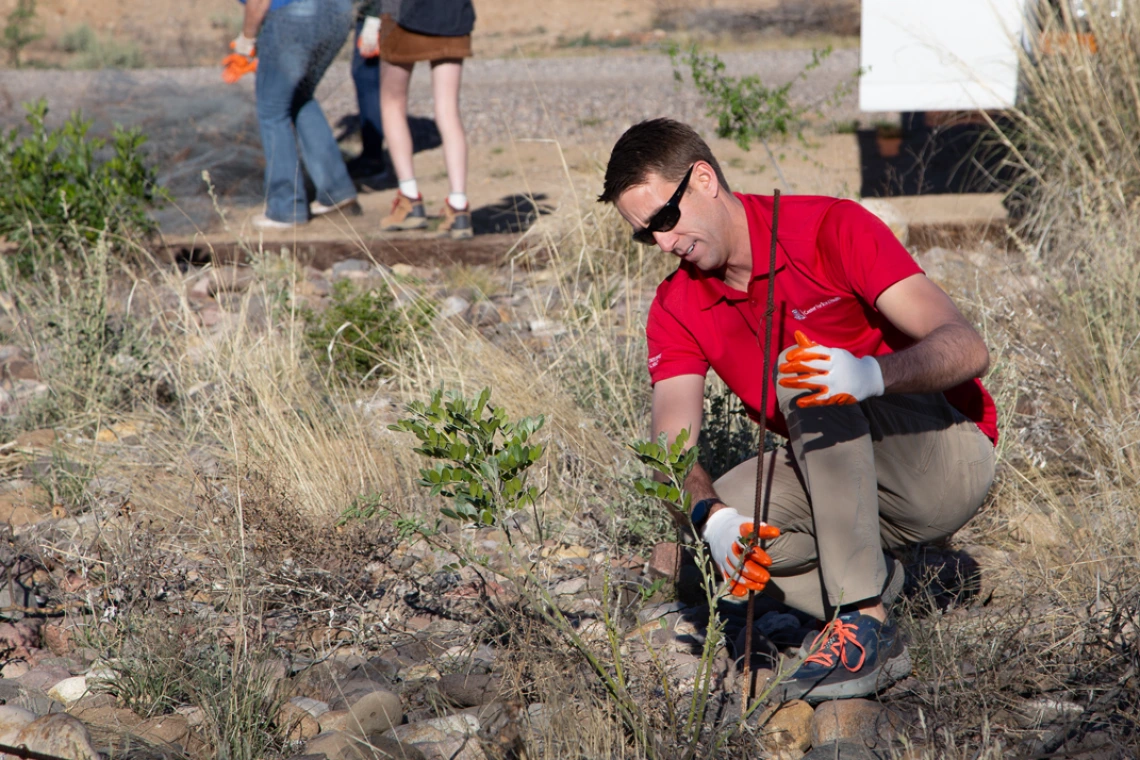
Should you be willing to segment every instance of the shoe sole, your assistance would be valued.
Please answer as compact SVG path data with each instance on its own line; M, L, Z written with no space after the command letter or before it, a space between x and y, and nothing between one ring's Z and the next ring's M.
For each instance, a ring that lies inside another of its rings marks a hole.
M456 230L454 229L446 231L446 235L452 239L468 239L473 237L473 230L469 228L465 229Z
M899 654L885 662L882 668L859 677L838 683L821 685L807 684L789 684L777 687L772 696L782 702L801 699L812 705L820 702L838 699L866 697L884 690L912 673L912 664L908 648L904 646Z
M331 207L326 207L319 209L310 207L310 212L313 217L317 217L326 216L334 214L342 214L346 216L363 216L363 210L358 201L354 200L349 202Z
M403 231L408 230L421 229L428 226L428 222L426 218L420 218L413 222L406 222L408 221L387 224L381 227L381 231Z

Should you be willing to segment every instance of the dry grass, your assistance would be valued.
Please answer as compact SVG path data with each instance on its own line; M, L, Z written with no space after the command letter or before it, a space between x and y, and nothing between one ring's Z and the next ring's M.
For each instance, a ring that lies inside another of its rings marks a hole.
M57 490L69 512L97 514L99 530L84 543L52 545L128 596L92 601L93 609L152 614L176 557L193 553L202 590L220 613L215 633L248 652L271 649L273 619L286 615L346 633L364 650L384 643L383 610L369 599L366 565L386 562L413 534L398 532L396 519L435 523L438 506L414 484L422 463L403 436L387 431L392 408L444 386L472 396L486 385L512 418L545 414L541 513L552 535L584 535L578 516L600 505L615 517L592 537L615 553L642 548L664 525L626 489L633 467L623 444L646 433L648 403L642 325L652 290L669 265L666 258L630 245L619 218L584 203L563 227L546 224L530 234L503 274L478 271L452 273L448 284L534 304L536 336L495 339L457 319L439 321L394 363L394 374L353 386L334 380L308 348L290 295L297 272L289 260L255 255L258 284L244 296L245 315L218 329L201 328L180 273L149 264L131 269L110 261L101 247L67 269L32 282L3 281L15 302L3 330L32 349L54 392L4 431L50 426L71 436L56 446L55 461L76 463ZM1002 411L1001 472L985 510L955 541L981 564L980 594L948 604L918 596L907 614L921 686L889 701L906 718L917 757L976 758L1068 751L1095 741L1124 757L1140 740L1137 688L1140 570L1140 449L1140 254L1140 153L1140 2L1130 1L1122 21L1093 17L1098 53L1070 47L1026 67L1028 99L1005 136L1024 172L1025 215L1010 254L996 253L946 284L993 347L994 367L987 382ZM508 643L508 673L520 698L544 703L549 717L529 739L534 757L644 757L648 753L566 634L540 616L521 612L481 623L473 633ZM630 666L631 692L646 730L659 731L669 716L653 667ZM346 508L367 495L392 511L382 520L334 527ZM94 443L97 432L129 421L137 431L109 445ZM1026 713L1051 701L1072 706L1064 719L1043 719ZM610 668L619 660L603 641L590 650ZM113 482L127 483L130 496L108 507ZM238 688L247 675L232 668L219 688ZM430 582L400 577L400 589L426 590ZM655 756L686 756L680 747L658 747ZM396 295L417 285L390 280ZM276 559L296 561L288 574Z

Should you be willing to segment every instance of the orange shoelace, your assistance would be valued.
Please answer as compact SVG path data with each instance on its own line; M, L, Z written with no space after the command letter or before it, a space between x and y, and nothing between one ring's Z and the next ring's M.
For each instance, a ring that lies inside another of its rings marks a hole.
M805 659L805 663L821 664L826 667L833 666L837 657L841 664L851 672L856 672L862 667L866 656L865 648L856 639L857 625L845 623L841 619L836 619L828 624L812 643L810 648L814 649L822 639L824 643L821 649ZM857 663L853 666L848 662L846 646L847 642L858 648L861 654Z

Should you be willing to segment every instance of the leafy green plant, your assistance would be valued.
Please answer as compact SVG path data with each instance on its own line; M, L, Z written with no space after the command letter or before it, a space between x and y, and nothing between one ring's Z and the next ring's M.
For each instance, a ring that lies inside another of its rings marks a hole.
M17 0L15 8L9 13L2 37L2 45L8 53L9 63L13 68L19 68L21 64L21 52L26 46L42 38L43 34L36 22L36 0Z
M692 496L683 490L684 481L697 461L700 449L696 446L685 448L689 438L689 430L681 430L672 443L668 443L666 434L662 433L657 440L636 440L629 444L640 462L658 474L661 478L641 477L635 481L634 487L641 494L658 498L675 514L686 520Z
M705 97L708 115L717 121L717 136L731 138L744 150L749 150L753 141L760 142L782 183L791 188L770 145L773 140L794 137L803 142L803 128L807 115L818 111L818 105L794 104L791 94L794 87L831 55L832 47L812 51L812 59L796 77L778 86L768 86L757 75L735 77L726 74L726 64L715 54L702 54L694 44L685 50L673 43L667 48L674 70L674 77L679 82L684 80L680 69L687 67L694 85ZM851 83L839 86L825 101L832 102L850 90Z
M491 390L485 387L476 400L471 401L454 392L434 391L429 404L414 402L405 407L410 416L389 427L394 430L412 433L421 441L415 452L436 461L433 467L421 469L420 485L430 489L431 495L441 495L453 499L453 506L440 509L445 516L468 523L495 525L504 514L535 504L540 489L528 482L529 468L537 462L544 452L544 446L532 442L533 435L545 424L544 415L510 421L503 409L489 404Z
M61 128L49 131L45 122L48 111L46 100L25 104L30 134L21 138L16 129L0 136L0 197L0 235L17 245L21 254L40 253L55 255L58 250L70 251L103 238L116 248L122 247L122 240L151 233L158 228L146 210L170 199L167 192L156 185L155 174L142 151L147 139L139 130L115 127L109 146L104 139L87 137L92 124L75 111ZM35 261L25 259L23 269L34 268Z
M374 375L386 376L391 374L406 351L414 345L418 337L428 332L435 309L421 298L404 307L397 306L388 286L357 293L350 281L344 280L333 285L330 305L318 315L310 311L302 314L309 326L306 331L306 341L315 352L326 360L331 370L342 379L363 382Z

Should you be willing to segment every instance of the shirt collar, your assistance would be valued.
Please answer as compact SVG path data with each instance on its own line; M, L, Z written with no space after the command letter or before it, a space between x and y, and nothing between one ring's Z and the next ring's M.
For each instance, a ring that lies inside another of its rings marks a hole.
M770 260L771 234L771 224L773 201L771 196L748 195L737 193L736 197L743 202L748 221L750 241L753 260L753 269L750 283L767 280ZM730 287L720 278L683 263L681 267L698 287L700 310L707 310L723 301L727 303L736 303L749 300L750 295ZM777 245L775 273L782 271L786 265L787 254L782 243L778 241Z

